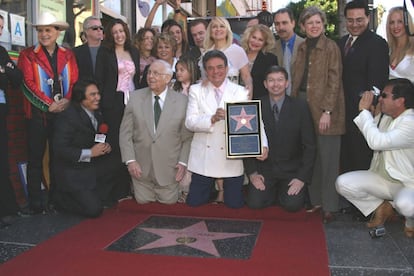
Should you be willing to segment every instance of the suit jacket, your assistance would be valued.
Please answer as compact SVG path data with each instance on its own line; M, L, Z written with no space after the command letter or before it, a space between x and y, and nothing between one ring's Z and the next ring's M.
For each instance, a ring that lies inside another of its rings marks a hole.
M268 138L269 148L268 158L264 161L260 161L254 158L247 158L244 160L246 172L249 175L256 172L265 176L270 175L286 179L297 178L309 184L312 177L314 162L316 155L316 139L311 115L307 103L299 99L293 98L286 96L279 115L279 121L276 123L274 118L269 96L260 97L264 127Z
M408 109L393 120L391 117L384 115L381 121L380 130L369 111L363 111L353 120L365 138L370 148L375 151L371 164L370 169L378 173L378 169L385 170L392 178L402 182L404 186L414 188L414 109ZM378 152L382 152L384 160L384 166L378 166Z
M120 128L120 135L119 137L122 161L135 160L140 164L143 177L148 177L151 167L153 167L156 179L159 185L164 186L176 183L175 179L176 171L175 166L180 162L187 164L192 134L185 126L185 117L187 105L187 97L170 89L168 89L156 132L154 132L154 122L152 98L152 91L148 88L144 88L130 93L130 99L126 107Z
M283 51L282 44L280 39L278 39L277 41L276 39L275 47L272 51L272 53L276 55L280 66L285 66L283 63ZM296 36L292 54L291 63L291 75L293 75L293 66L292 66L296 59L298 48L301 43L304 42L304 38L303 38L296 34Z
M343 82L345 94L346 117L347 131L351 129L357 130L352 121L359 112L358 108L360 97L360 93L364 91L371 90L374 85L382 90L389 76L389 51L387 43L384 39L367 29L364 33L360 35L349 50L347 55L344 54L344 47L349 36L347 35L341 38L338 43L341 52L343 65Z
M225 131L225 121L221 120L213 125L211 123L211 116L216 113L218 107L225 108L225 102L231 102L246 101L248 98L248 91L243 87L233 83L226 79L227 83L220 104L217 103L213 86L209 83L203 87L201 83L190 86L189 101L187 110L186 125L188 129L194 132L194 136L192 141L188 165L189 170L201 175L211 177L235 177L244 174L243 161L240 159L226 159ZM263 145L267 147L267 140L263 129L262 134Z
M89 116L79 104L75 103L71 103L69 107L62 112L57 114L54 128L53 151L55 155L55 162L54 167L58 183L57 187L62 190L67 191L72 191L88 189L94 189L97 184L97 166L101 157L91 158L91 162L78 162L81 155L82 149L90 149L95 143L94 139L96 133ZM102 115L98 112L94 112L99 126L102 122Z
M95 75L97 80L102 97L101 100L101 107L104 109L111 109L115 105L124 105L123 101L120 97L116 97L117 90L116 92L118 81L118 64L116 56L115 51L102 46L98 51L96 63ZM136 88L138 88L140 75L139 73L140 67L140 63L139 52L135 47L131 47L129 51L132 59L135 65L135 75L133 80Z
M84 44L77 47L73 48L73 51L75 55L79 70L79 79L95 79L95 72L93 68L92 59L90 52L89 47L87 43Z
M260 50L254 62L253 66L251 70L251 74L253 81L253 99L257 99L262 96L267 95L267 92L264 86L263 82L265 78L265 73L270 67L274 65L278 65L278 58L274 54L270 53L264 53Z

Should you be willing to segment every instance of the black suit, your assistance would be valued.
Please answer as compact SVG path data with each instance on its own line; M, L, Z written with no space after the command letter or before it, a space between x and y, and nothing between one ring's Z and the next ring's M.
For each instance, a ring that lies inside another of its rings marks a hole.
M104 168L103 163L104 157L91 158L91 162L79 162L81 155L82 149L90 149L96 143L94 142L96 132L92 124L90 117L80 105L76 103L72 103L67 109L56 116L53 145L55 157L55 174L58 182L56 196L56 204L63 209L67 211L76 213L91 217L97 217L102 211L102 204L97 187L102 184ZM102 116L97 112L94 113L99 125L102 121Z
M79 71L79 79L95 79L95 71L93 67L92 57L90 51L89 47L87 43L84 44L77 47L73 48L73 51L75 55Z
M277 203L286 210L291 211L296 211L302 208L304 203L304 189L296 196L287 196L288 184L294 177L306 183L310 183L316 154L316 141L312 117L306 103L299 99L286 96L282 107L280 111L279 120L276 124L270 104L269 96L260 97L263 121L269 145L269 152L268 157L265 161L261 161L251 158L246 158L244 161L246 173L249 175L256 172L264 176L266 189L262 191L257 190L250 182L247 203L250 208L262 208Z
M263 82L265 79L265 73L270 67L274 65L278 65L278 59L274 54L270 53L265 54L260 50L254 62L253 66L251 70L251 74L253 81L253 99L257 99L268 94L264 86Z
M383 38L368 30L361 34L349 50L347 55L343 54L348 35L342 37L338 43L341 50L343 65L343 83L345 96L346 118L346 134L342 137L341 156L341 168L343 172L368 169L372 156L372 150L370 150L364 138L352 120L358 115L360 95L362 91L372 90L373 85L382 90L389 76L389 52L387 43Z
M8 107L7 98L5 103L0 102L0 219L4 216L15 214L17 212L18 208L16 201L16 196L9 177L8 143L7 118ZM0 88L3 92L6 99L7 97L7 90L10 83L16 87L21 83L23 74L11 60L6 50L0 46Z

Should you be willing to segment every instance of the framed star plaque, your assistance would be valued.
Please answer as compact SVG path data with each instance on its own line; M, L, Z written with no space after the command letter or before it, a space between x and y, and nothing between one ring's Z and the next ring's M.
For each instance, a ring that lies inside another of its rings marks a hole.
M226 142L227 158L234 158L257 157L262 154L262 144L260 132L262 120L261 119L261 104L260 100L251 100L253 101L226 103Z

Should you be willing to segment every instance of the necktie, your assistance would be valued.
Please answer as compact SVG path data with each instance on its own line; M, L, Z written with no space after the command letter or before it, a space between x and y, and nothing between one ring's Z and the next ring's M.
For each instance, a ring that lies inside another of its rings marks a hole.
M96 131L97 131L98 123L96 117L92 114L90 117L92 124L95 130Z
M222 96L221 90L218 88L214 88L216 101L219 106Z
M154 118L155 128L157 128L157 127L161 113L161 107L159 103L159 101L160 97L158 96L154 96L155 100L154 105Z
M287 41L285 44L283 59L283 65L286 70L288 74L288 79L289 85L287 89L286 90L286 94L289 95L291 94L291 71L290 69L291 65L291 61L292 55L291 51L289 47L289 43Z
M272 110L273 108L273 113L275 120L276 124L279 120L279 109L277 105L278 104L274 104Z
M345 45L344 50L345 56L347 55L352 45L353 39L352 35L351 37L350 35Z

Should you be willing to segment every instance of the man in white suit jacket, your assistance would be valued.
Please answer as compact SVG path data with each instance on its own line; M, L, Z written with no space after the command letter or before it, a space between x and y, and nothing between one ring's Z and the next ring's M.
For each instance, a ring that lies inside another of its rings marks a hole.
M369 110L373 99L373 92L364 92L359 104L360 114L353 120L364 136L370 148L374 150L374 154L369 171L349 172L339 176L336 183L337 191L349 200L366 216L375 211L372 221L367 223L367 227L377 227L384 224L394 213L391 201L398 212L407 218L404 231L407 237L414 237L414 104L414 85L407 79L394 79L389 80L380 96L379 102L382 114L374 118Z
M178 183L185 174L192 134L185 126L185 117L187 106L187 97L168 88L173 72L169 64L161 60L156 60L150 66L147 77L149 87L134 91L131 95L125 110L120 129L120 147L123 162L127 164L129 172L132 178L134 195L138 203L144 203L156 201L163 203L170 204L177 202L179 192ZM156 126L154 105L158 99L161 114Z
M191 145L188 168L193 174L188 197L186 203L191 206L197 206L208 202L212 186L216 178L224 178L224 204L229 207L234 208L239 208L243 206L244 202L242 194L242 188L244 177L244 169L242 159L226 159L225 132L225 117L224 102L239 102L248 100L248 91L243 87L233 83L226 78L228 67L227 58L223 52L217 50L213 50L206 53L203 57L202 63L207 75L207 81L190 86L189 98L186 121L186 127L195 133ZM267 140L263 129L262 134L262 140L265 148L263 156L261 158L265 159L267 155Z

